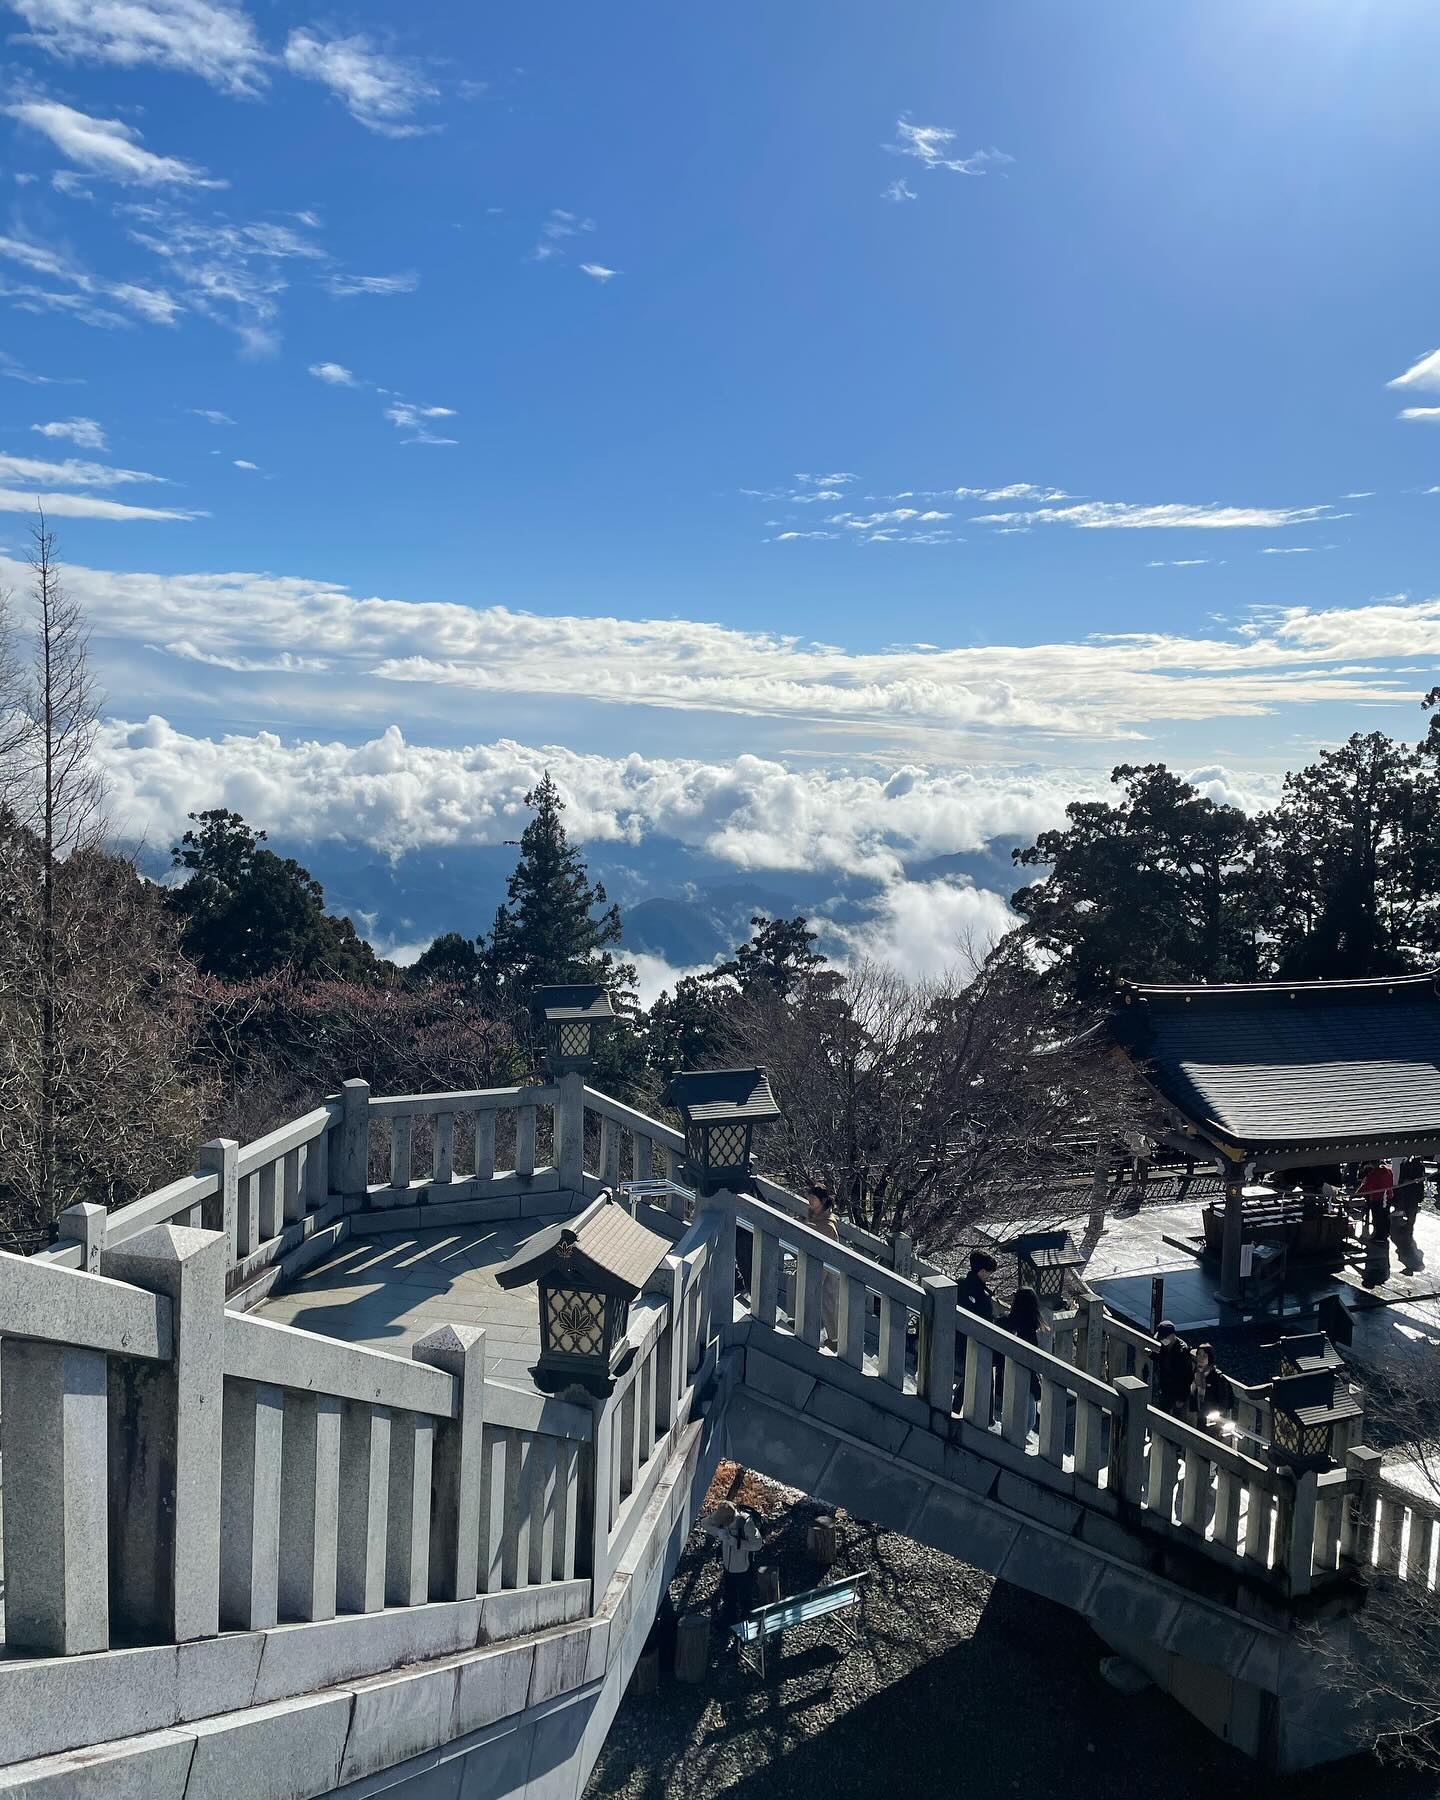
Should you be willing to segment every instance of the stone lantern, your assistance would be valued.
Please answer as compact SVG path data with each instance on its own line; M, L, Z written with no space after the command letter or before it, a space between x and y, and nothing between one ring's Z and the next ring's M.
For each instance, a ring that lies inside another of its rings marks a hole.
M629 1306L671 1248L669 1240L637 1222L608 1195L577 1216L536 1233L494 1275L502 1289L537 1285L541 1350L532 1374L539 1389L555 1394L576 1383L601 1399L609 1394L629 1359L625 1342Z
M1059 1229L1023 1234L1001 1247L1017 1256L1020 1284L1032 1288L1041 1300L1053 1303L1063 1298L1067 1270L1083 1268L1084 1259L1067 1231Z
M544 985L534 990L531 1001L532 1018L544 1023L546 1042L545 1069L550 1076L591 1072L598 1045L598 1031L613 1022L616 1015L609 992L597 984Z
M1337 1349L1325 1333L1317 1332L1283 1338L1279 1341L1280 1375L1286 1377L1328 1369L1339 1372L1343 1370L1344 1363Z
M764 1067L747 1069L682 1072L673 1076L662 1097L662 1103L676 1107L683 1119L686 1143L686 1157L691 1179L702 1194L712 1194L723 1188L738 1192L748 1183L754 1127L780 1117Z
M1359 1420L1362 1410L1348 1389L1339 1384L1332 1368L1323 1367L1274 1379L1270 1385L1272 1449L1276 1460L1299 1470L1322 1470L1342 1460L1349 1443L1353 1423Z

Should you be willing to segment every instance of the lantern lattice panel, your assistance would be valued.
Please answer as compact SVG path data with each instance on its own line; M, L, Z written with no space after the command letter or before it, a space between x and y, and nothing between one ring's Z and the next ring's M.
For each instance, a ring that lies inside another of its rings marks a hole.
M553 1287L547 1291L547 1319L550 1350L559 1354L598 1357L603 1355L605 1343L605 1297L598 1293Z
M719 1123L709 1127L707 1144L709 1165L715 1167L734 1167L745 1161L747 1142L747 1128L745 1124Z
M589 1055L591 1026L587 1021L565 1021L558 1026L558 1046L560 1055L568 1057L585 1057Z

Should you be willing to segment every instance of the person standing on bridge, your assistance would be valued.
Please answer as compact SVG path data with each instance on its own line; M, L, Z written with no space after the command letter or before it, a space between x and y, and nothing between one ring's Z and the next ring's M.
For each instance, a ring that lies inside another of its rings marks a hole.
M834 1215L834 1200L827 1186L817 1180L807 1191L808 1222L811 1228L834 1241L839 1242L839 1234ZM822 1291L822 1347L838 1353L838 1315L839 1277L837 1272L828 1267L824 1269Z
M1178 1334L1172 1320L1161 1320L1156 1328L1157 1351L1154 1361L1154 1382L1157 1400L1163 1409L1176 1416L1183 1416L1189 1407L1195 1375L1195 1361L1188 1343Z
M970 1252L968 1273L957 1286L958 1308L993 1323L995 1316L995 1303L989 1287L998 1272L998 1263L995 1257L986 1251L978 1249ZM955 1411L963 1399L967 1339L963 1331L957 1327L955 1338L955 1362L957 1386Z

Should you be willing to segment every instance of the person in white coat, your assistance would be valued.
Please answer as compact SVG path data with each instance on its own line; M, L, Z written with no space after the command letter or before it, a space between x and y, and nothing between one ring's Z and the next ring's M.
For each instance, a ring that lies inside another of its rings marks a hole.
M720 1597L720 1619L727 1627L754 1609L755 1578L754 1563L764 1541L753 1513L726 1501L715 1508L703 1524L707 1534L718 1539L722 1563L722 1583Z

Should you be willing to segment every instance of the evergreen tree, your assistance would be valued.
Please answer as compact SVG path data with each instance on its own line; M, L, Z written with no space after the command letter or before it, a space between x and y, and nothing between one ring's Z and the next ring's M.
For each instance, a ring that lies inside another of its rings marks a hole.
M742 995L749 998L768 993L785 999L825 968L825 958L814 949L818 937L802 914L790 919L773 919L763 914L751 915L752 937L737 948L734 957L701 979L711 981L732 978Z
M481 978L484 968L484 959L478 943L455 930L438 935L409 969L411 984L474 986Z
M596 982L613 991L634 987L635 970L611 952L620 942L622 930L618 906L608 903L603 884L591 882L582 856L570 842L562 819L564 803L548 772L524 800L534 813L519 842L520 856L507 884L507 900L498 910L484 955L486 977L501 999L516 1009L525 1009L536 986L570 982Z
M299 863L264 848L265 832L253 832L240 815L222 808L188 815L199 829L187 831L172 851L174 867L189 871L189 879L173 891L172 903L183 922L183 952L205 972L229 979L246 979L283 971L300 976L328 976L361 981L378 978L384 968L347 918L325 914L323 889Z

